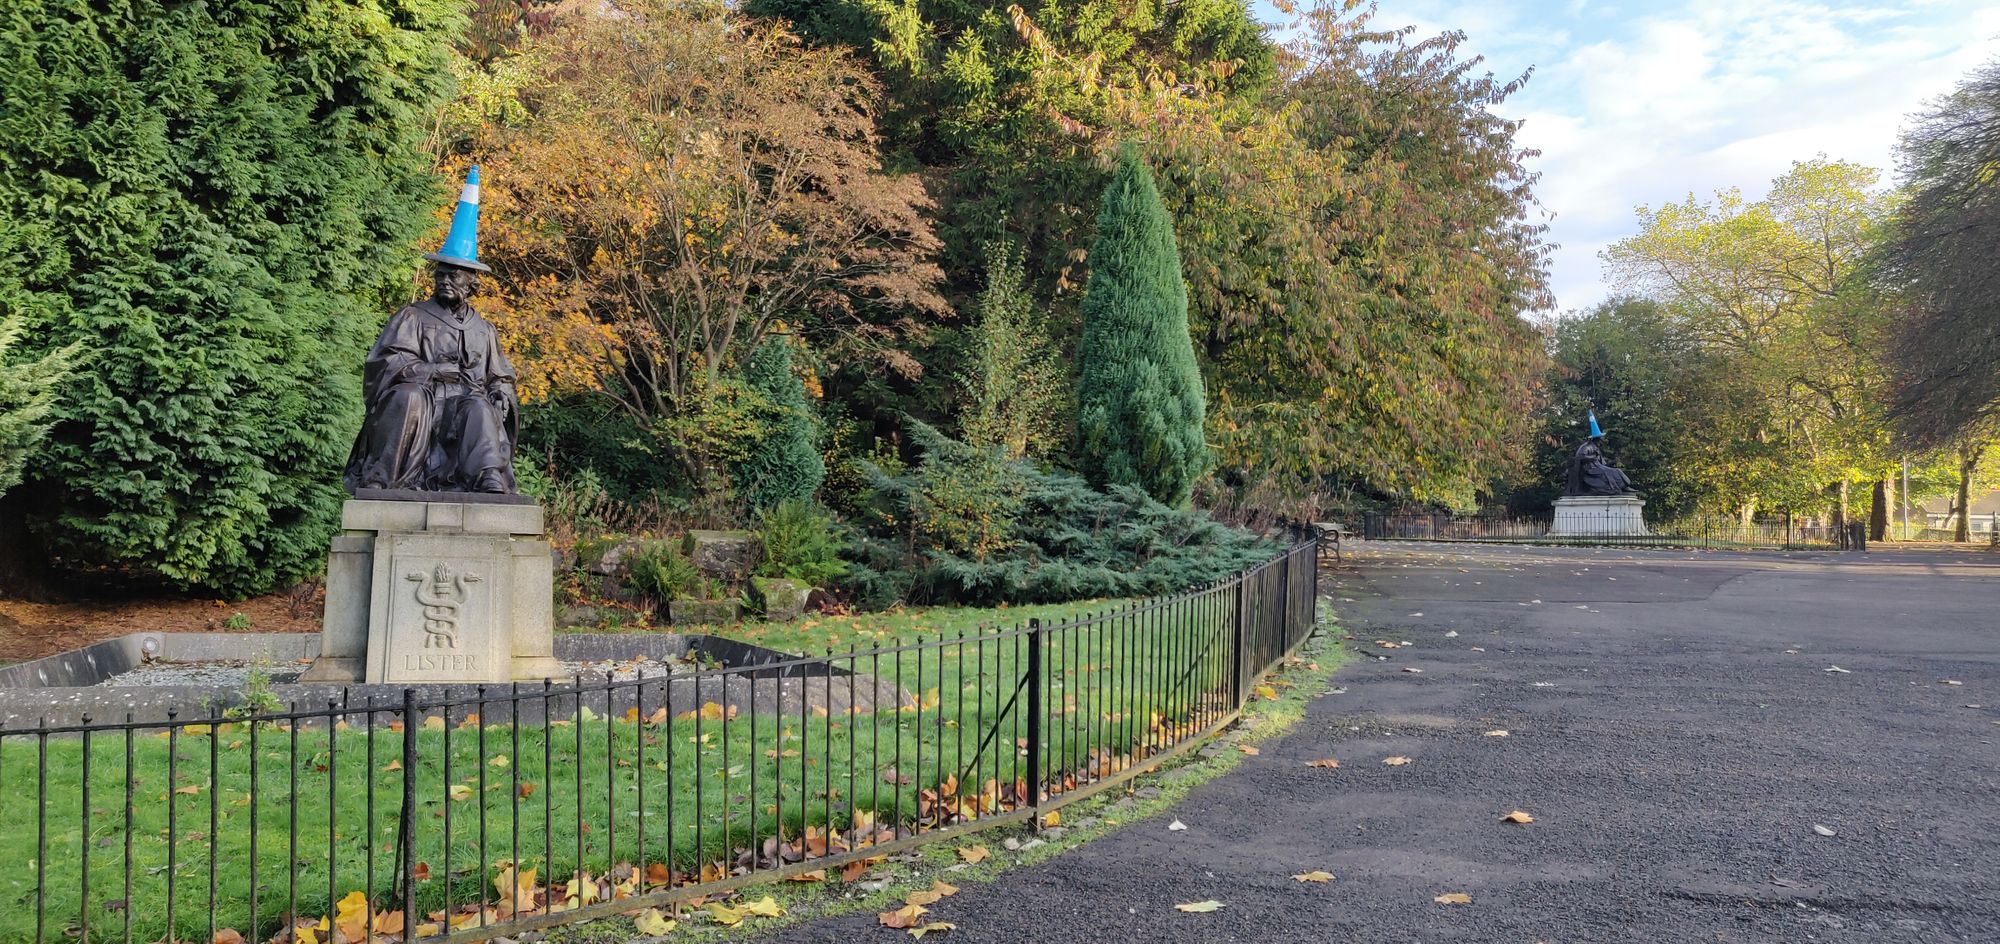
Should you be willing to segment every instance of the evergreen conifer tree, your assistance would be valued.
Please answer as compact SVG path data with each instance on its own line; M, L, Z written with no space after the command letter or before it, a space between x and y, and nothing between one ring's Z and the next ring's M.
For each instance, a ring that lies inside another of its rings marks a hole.
M403 300L431 212L447 195L423 147L428 113L449 89L450 39L463 22L454 0L225 0L221 2L18 0L0 22L0 312L24 315L26 356L79 343L89 359L58 398L48 439L13 496L50 553L75 565L108 565L231 594L258 592L311 571L323 557L342 502L339 472L360 417L358 365L385 310Z
M1186 291L1171 221L1149 171L1134 149L1127 147L1104 194L1090 256L1091 272L1081 307L1082 333L1078 351L1077 411L1081 469L1095 486L1135 485L1166 505L1185 506L1196 480L1211 464L1204 438L1205 394L1188 327Z
M758 510L769 509L788 499L809 500L818 490L826 475L824 460L817 446L819 423L801 378L793 371L793 350L785 337L775 336L766 338L752 353L744 378L760 400L759 411L763 436L752 448L736 483L750 506Z

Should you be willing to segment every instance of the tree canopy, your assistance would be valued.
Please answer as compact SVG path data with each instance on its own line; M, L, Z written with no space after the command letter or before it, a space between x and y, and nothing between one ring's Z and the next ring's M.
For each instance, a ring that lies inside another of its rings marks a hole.
M2000 59L1983 66L1917 116L1902 137L1901 156L1908 195L1895 214L1891 235L1880 256L1884 284L1903 299L1901 324L1892 346L1895 386L1892 410L1899 430L1911 445L1934 447L1951 443L1969 427L1990 426L2000 403L2000 273L2000 127Z

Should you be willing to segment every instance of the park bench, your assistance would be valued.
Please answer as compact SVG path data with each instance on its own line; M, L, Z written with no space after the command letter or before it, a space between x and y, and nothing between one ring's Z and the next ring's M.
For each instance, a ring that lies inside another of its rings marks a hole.
M1330 552L1337 562L1344 562L1342 556L1342 541L1352 535L1340 522L1314 522L1312 526L1319 539L1319 556L1323 560Z

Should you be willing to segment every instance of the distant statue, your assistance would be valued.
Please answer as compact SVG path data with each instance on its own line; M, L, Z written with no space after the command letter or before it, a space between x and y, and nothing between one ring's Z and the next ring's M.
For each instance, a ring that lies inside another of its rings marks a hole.
M1588 416L1590 437L1578 446L1568 464L1564 492L1564 497L1581 496L1609 496L1635 494L1629 479L1623 471L1609 464L1603 457L1600 445L1603 435L1592 410Z
M491 271L476 259L478 176L476 166L470 173L443 249L424 258L436 263L432 298L406 307L392 315L364 363L365 418L346 467L345 484L352 493L364 489L512 494L516 491L513 469L519 410L515 371L500 345L496 329L469 305L480 272Z

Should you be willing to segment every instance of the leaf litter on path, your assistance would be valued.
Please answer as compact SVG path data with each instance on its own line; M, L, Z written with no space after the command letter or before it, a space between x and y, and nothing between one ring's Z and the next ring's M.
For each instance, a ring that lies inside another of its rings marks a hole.
M1295 881L1302 883L1329 883L1335 878L1332 874L1322 870L1317 870L1291 875Z
M1217 900L1212 899L1196 902L1175 904L1176 910L1186 913L1210 913L1218 911L1225 907L1224 903Z

